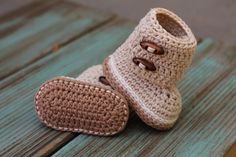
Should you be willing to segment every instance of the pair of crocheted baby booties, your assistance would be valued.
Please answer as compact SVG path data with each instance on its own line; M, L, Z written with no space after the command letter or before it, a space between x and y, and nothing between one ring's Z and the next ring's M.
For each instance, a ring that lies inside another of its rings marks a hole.
M55 129L65 131L79 132L96 135L101 135L105 136L117 134L124 129L127 123L129 115L129 106L134 110L144 123L154 128L161 130L165 130L171 128L177 120L181 111L182 106L180 93L176 87L176 83L180 80L184 72L191 63L192 57L196 47L196 40L190 29L183 20L173 13L163 8L156 8L151 10L141 21L125 42L111 55L106 58L102 65L93 66L85 71L77 79L66 77L57 77L45 82L40 88L35 97L36 111L40 119L48 126Z

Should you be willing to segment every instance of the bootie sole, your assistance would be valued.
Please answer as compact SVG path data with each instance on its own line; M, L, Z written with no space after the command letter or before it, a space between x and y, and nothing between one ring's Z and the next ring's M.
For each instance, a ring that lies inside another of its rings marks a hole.
M44 83L36 94L35 97L36 111L39 117L43 123L52 128L63 131L81 132L82 133L97 135L107 136L116 134L124 129L126 125L128 118L129 112L127 103L125 99L118 93L105 88L76 80L71 78L63 77L58 77Z

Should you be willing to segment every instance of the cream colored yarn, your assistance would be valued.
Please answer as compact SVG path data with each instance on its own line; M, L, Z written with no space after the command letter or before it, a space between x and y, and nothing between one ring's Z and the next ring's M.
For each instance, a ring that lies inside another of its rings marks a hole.
M102 65L96 65L92 66L87 69L79 75L76 79L82 81L82 82L86 82L91 84L100 86L104 88L108 88L108 89L112 90L111 86L105 85L98 80L99 78L99 76L103 76L103 74Z
M155 8L150 11L140 22L128 39L110 56L106 59L103 65L104 74L113 87L123 94L129 101L131 106L145 123L157 129L167 129L173 126L177 119L181 111L181 96L176 88L176 84L181 78L185 71L191 63L193 53L194 53L196 45L196 39L188 26L175 14L163 8ZM164 54L160 55L155 54L143 48L140 44L142 41L154 43L164 49ZM154 64L156 69L155 71L146 70L144 65L138 66L132 60L136 57L144 59Z

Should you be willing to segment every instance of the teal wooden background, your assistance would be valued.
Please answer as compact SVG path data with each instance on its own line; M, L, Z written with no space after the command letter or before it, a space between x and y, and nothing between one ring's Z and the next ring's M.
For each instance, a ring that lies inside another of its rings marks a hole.
M98 11L64 0L55 0L51 1L38 1L10 13L0 18L0 87L0 156L45 156L49 155L58 156L152 156L223 156L230 147L236 140L236 73L235 69L236 61L236 46L216 41L211 38L204 39L198 46L192 65L178 86L183 97L183 111L177 124L172 130L164 132L155 130L147 126L132 112L127 127L123 133L113 137L99 137L52 130L40 123L35 114L33 98L36 91L40 84L54 76L67 75L75 77L91 65L100 64L107 55L112 53L127 37L134 28L135 24L111 14Z

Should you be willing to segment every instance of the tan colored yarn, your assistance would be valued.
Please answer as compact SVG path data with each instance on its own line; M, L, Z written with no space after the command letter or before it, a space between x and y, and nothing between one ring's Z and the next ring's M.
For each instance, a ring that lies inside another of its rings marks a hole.
M96 135L102 135L107 136L116 134L124 129L126 125L128 118L129 111L128 110L128 106L126 100L118 93L114 91L108 86L106 86L98 81L99 77L103 75L102 70L102 66L100 65L89 68L76 79L65 77L57 77L51 80L45 82L40 88L35 97L36 111L40 119L48 126L58 130L66 131L79 132L91 134Z
M112 90L111 86L107 86L100 82L99 79L100 76L103 76L103 72L102 65L95 65L97 66L93 66L89 68L80 74L76 79L82 81L82 82L86 82L91 84L100 86L104 88L106 88L110 90Z
M195 50L196 44L196 39L188 26L175 14L163 8L155 8L150 11L140 22L128 39L110 56L104 61L103 67L104 73L111 85L126 97L132 107L144 122L153 127L159 129L167 129L173 126L177 119L181 111L181 96L176 88L176 84L181 78L188 66L191 64L192 56ZM139 59L135 63L134 59ZM143 47L142 43L146 43Z

